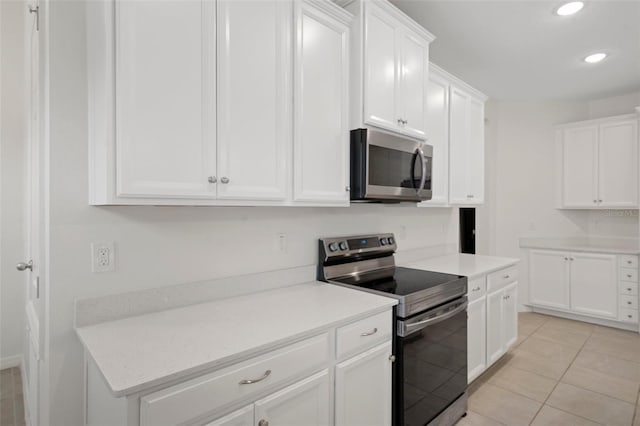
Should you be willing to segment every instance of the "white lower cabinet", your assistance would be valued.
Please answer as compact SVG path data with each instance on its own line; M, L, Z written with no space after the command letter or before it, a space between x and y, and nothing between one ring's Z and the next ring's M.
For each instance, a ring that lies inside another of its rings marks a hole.
M606 320L624 320L620 315L620 298L626 293L630 294L636 290L633 285L624 286L621 279L638 280L634 273L623 274L624 268L618 267L631 256L618 256L610 254L579 252L568 252L553 250L529 250L529 284L530 302L532 306ZM626 320L634 320L633 316Z
M391 341L336 365L336 371L335 426L381 426L390 425L391 419L391 407L388 402L391 397L391 366L390 358L392 354Z
M469 302L468 309L467 338L467 367L469 384L474 380L508 351L517 342L518 318L517 300L518 276L516 267L512 266L468 281L468 296Z
M119 425L124 426L163 426L186 425L227 426L326 426L332 425L351 426L387 426L391 424L391 400L393 315L390 309L349 323L327 329L323 333L274 349L225 367L207 371L196 377L177 383L173 382L121 398L113 398L95 364L87 362L87 426Z

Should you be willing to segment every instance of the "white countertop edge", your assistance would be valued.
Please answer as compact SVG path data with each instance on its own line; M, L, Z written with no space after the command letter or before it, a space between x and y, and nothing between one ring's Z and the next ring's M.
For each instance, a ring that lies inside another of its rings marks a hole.
M347 324L372 315L383 312L398 304L398 299L368 293L364 293L370 296L374 296L378 298L382 305L345 317L324 323L320 325L280 339L273 340L266 344L262 344L197 365L131 386L122 387L116 386L105 376L103 371L86 343L84 334L88 332L93 326L82 327L75 330L85 350L86 355L92 359L113 397L125 397L133 394L152 391L156 388L162 387L184 381L246 360L263 353L321 334L331 328ZM202 303L205 304L214 304L224 302L234 298ZM320 282L311 282L294 285L289 287L295 287L307 285ZM172 310L188 310L191 306L169 309ZM125 326L130 317L112 322L123 322ZM154 313L142 315L140 317L153 316ZM347 289L348 291L359 292L358 290ZM246 297L252 295L241 295L240 297ZM331 286L335 284L321 283ZM346 288L341 286L334 286L340 288Z
M402 266L406 267L464 276L471 279L484 275L515 265L519 263L521 259L504 257L456 253L403 264ZM460 265L466 261L469 262L473 261L473 265ZM475 269L470 272L469 269Z
M607 243L598 243L598 238L589 242L586 238L583 242L581 238L539 238L521 237L519 243L520 248L527 249L541 249L585 252L640 255L640 247L637 242L637 239L619 239L621 246L615 247L615 243L610 238ZM637 247L623 247L622 244L633 245Z

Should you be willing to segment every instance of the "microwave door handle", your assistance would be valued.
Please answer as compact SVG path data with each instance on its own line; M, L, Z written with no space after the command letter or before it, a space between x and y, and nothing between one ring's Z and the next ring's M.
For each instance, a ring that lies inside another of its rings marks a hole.
M465 301L453 310L449 311L442 315L441 315L411 324L404 324L400 326L399 334L403 337L417 330L414 329L422 329L427 327L432 324L440 322L450 318L463 311L466 310L468 303Z
M419 193L424 190L424 186L426 182L427 174L427 168L425 155L422 149L418 147L416 151L419 156L420 156L421 164L421 173L422 171L420 185L417 191Z

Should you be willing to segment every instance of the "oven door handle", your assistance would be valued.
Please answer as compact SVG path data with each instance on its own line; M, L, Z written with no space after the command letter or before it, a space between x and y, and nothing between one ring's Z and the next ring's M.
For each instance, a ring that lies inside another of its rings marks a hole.
M452 317L463 311L467 308L468 303L465 299L465 301L460 303L456 308L441 315L421 321L415 323L409 324L399 323L398 334L402 337L406 336L420 329L426 328L430 325L443 321Z

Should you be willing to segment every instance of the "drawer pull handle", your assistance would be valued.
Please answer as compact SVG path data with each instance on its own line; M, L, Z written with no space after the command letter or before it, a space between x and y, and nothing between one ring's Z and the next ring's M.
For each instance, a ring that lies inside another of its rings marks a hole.
M504 275L503 278L504 279L509 279L510 277L510 275L506 274L508 275Z
M479 286L476 287L471 290L475 292L476 291L482 290L481 289L481 287Z
M370 332L361 333L362 338L363 337L366 337L374 334L377 333L378 330L379 329L375 328Z
M632 261L630 260L627 261L628 264L632 264Z
M630 314L627 315L628 318L632 318L633 316Z
M632 275L631 274L627 274L627 275L628 278L632 278Z
M392 363L396 361L396 359L395 355L391 355L390 354L389 359Z
M632 302L631 301L627 301L627 302L628 305L632 305Z
M267 370L262 377L261 377L257 379L249 379L241 380L239 383L240 385L251 384L259 382L269 377L271 373L271 370Z
M269 426L269 422L263 419L262 419L258 422L258 426Z

